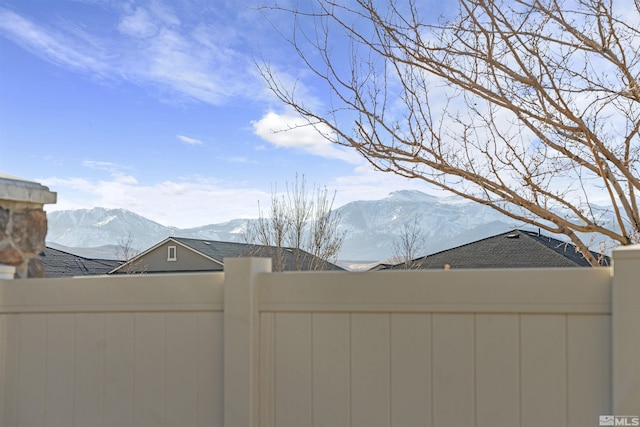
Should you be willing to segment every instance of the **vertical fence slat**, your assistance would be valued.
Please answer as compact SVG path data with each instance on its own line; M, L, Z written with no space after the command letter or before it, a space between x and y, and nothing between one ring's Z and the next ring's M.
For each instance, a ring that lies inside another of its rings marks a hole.
M259 385L260 389L259 412L259 426L264 427L272 427L276 426L275 417L275 313L260 313L260 372Z
M21 316L20 327L20 349L18 374L19 382L17 392L18 403L17 426L36 427L44 425L45 402L46 364L46 314L26 314Z
M573 427L579 427L589 425L601 415L610 414L611 367L610 336L611 321L610 316L600 315L570 315L568 319L567 343L568 347L568 426Z
M522 427L538 427L542 425L566 425L567 418L566 409L567 404L566 365L567 348L566 333L566 315L521 315L521 407Z
M165 408L165 425L172 426L196 427L197 423L197 339L197 314L191 313L168 313L166 317L166 361L165 365L166 385Z
M475 319L476 389L476 427L518 426L520 418L519 397L519 317L515 315L478 314Z
M391 410L393 426L431 426L431 421L431 347L431 316L427 314L391 314Z
M275 346L275 407L276 425L280 427L303 427L311 425L312 412L311 383L311 313L278 313L275 318L276 329Z
M134 383L134 426L139 427L164 425L165 391L165 313L135 313L135 324Z
M349 350L350 346L349 315L342 313L313 314L313 410L313 426L348 426L350 418L349 407L350 386L349 381L350 357Z
M74 420L77 425L101 425L103 412L103 394L104 352L105 348L104 333L104 315L100 313L92 313L88 314L75 314L75 368L74 383L75 391Z
M104 406L104 426L111 426L132 427L134 418L134 393L133 389L134 375L134 313L107 313L105 317L105 361Z
M223 427L223 421L223 323L223 316L221 312L215 313L198 313L198 341L197 345L198 353L197 389L198 407L197 411L199 427Z
M74 326L75 318L73 314L49 314L47 318L47 351L46 370L47 374L46 383L46 426L73 426L74 384L72 380L74 376L75 361L74 352L75 345L74 340Z
M351 425L367 427L388 426L390 419L390 369L389 314L351 314L351 323Z
M0 425L7 426L17 425L18 393L20 357L20 331L21 315L9 314L4 316L5 320L5 342L4 349L5 353L4 358L3 380L1 385L4 390L4 395L3 416L1 420Z
M432 319L432 335L433 357L432 361L433 381L433 426L463 426L473 425L475 421L474 406L474 316L470 314L433 314Z

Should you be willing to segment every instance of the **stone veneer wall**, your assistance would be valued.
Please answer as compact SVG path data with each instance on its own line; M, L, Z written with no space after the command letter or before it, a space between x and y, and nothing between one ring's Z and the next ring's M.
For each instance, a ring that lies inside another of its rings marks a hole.
M45 248L45 241L47 230L47 221L46 214L43 209L43 204L56 203L56 193L50 192L48 188L36 183L5 175L0 174L0 265L7 265L16 267L15 278L21 278L44 277L44 269L39 255Z

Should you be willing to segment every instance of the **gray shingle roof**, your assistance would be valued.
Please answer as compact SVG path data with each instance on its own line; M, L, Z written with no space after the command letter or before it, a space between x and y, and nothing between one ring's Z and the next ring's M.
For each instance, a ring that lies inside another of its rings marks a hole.
M99 275L106 274L113 269L120 265L122 261L114 260L90 259L48 247L38 255L44 266L45 273L45 277L50 278L95 275Z
M223 264L224 258L255 256L260 257L270 257L275 258L277 248L269 246L258 245L243 243L184 238L176 237L172 237L172 239L201 253ZM281 252L284 263L283 271L298 271L296 259L296 249L290 248L281 248ZM300 250L300 258L301 270L308 270L313 269L314 263L323 263L320 259L307 252ZM326 262L322 270L345 270L340 267L332 263Z
M419 258L415 259L411 265L411 269L442 269L448 264L452 269L493 268L587 267L591 266L582 255L576 249L574 245L534 232L519 230L511 231ZM592 252L596 259L602 259L602 265L609 265L610 261L608 257ZM401 263L393 266L383 267L377 269L399 269L404 267Z

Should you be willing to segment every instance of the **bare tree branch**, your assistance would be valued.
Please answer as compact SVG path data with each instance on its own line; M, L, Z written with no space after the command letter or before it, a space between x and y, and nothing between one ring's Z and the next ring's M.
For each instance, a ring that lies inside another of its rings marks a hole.
M291 35L284 34L307 71L304 81L330 94L330 105L307 104L294 87L280 80L274 68L265 60L258 69L275 95L314 126L331 130L322 134L331 142L354 148L376 169L423 181L498 210L513 218L568 237L593 266L599 262L589 253L587 233L597 233L623 246L639 242L640 218L637 194L640 188L640 7L611 0L516 0L510 1L458 0L458 15L435 22L424 19L421 2L354 0L346 5L336 0L314 0L307 9L289 9L276 5L263 8L265 15L284 11L295 23Z
M264 216L261 210L258 220L249 226L244 237L245 241L256 245L248 255L273 257L273 271L283 271L285 267L285 252L293 253L295 270L324 270L329 262L335 261L344 240L344 234L338 230L340 216L332 210L335 195L330 199L326 188L318 189L314 187L311 193L308 192L305 178L296 176L295 184L286 184L286 193L280 196L275 189L272 193L271 204L268 217Z
M415 216L412 222L406 222L402 224L400 234L394 239L392 243L394 255L393 261L401 264L404 269L409 269L414 268L413 261L420 256L424 256L425 246L425 239L420 228L417 215Z
M141 250L133 245L135 240L133 233L129 231L126 236L118 240L118 243L115 250L115 255L116 259L123 261L124 269L125 274L139 274L147 272L147 265L141 265L142 260L135 262L130 262Z

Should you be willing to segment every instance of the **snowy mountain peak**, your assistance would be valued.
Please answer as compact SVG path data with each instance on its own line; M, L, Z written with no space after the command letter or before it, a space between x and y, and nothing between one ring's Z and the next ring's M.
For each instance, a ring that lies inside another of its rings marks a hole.
M450 203L447 199L429 195L419 191L408 190L394 192L384 199L367 201L354 201L336 209L341 218L339 228L346 233L344 243L339 257L343 260L381 261L393 256L393 242L400 234L403 226L417 218L426 253L430 253L506 231L514 227L513 221L486 206L470 203ZM225 241L242 241L250 219L236 219L223 223L185 229L164 226L127 210L118 209L95 208L91 209L52 212L48 214L49 224L47 242L77 248L86 248L119 244L131 236L133 249L145 250L170 236Z
M427 194L417 190L402 190L398 191L395 191L389 194L389 195L385 200L396 202L424 202L433 203L439 201L438 197Z

